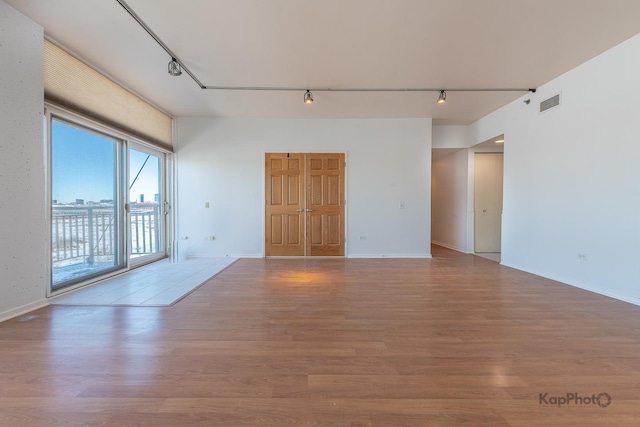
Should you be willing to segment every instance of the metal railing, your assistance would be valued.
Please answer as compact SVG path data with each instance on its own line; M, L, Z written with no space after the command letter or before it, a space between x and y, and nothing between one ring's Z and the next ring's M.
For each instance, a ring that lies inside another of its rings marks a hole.
M160 251L161 233L160 221L160 207L157 203L151 206L151 210L147 209L142 209L136 208L136 204L132 203L131 206L130 218L131 226L130 230L131 252L131 256L139 256L147 254L156 253Z
M52 261L54 266L78 263L93 264L98 258L115 256L118 246L118 242L115 211L114 206L97 205L93 206L79 205L81 206L53 206L51 230L52 234ZM130 215L131 227L130 232L131 256L139 256L158 252L160 248L161 237L160 230L160 206L156 203L138 204L132 203Z

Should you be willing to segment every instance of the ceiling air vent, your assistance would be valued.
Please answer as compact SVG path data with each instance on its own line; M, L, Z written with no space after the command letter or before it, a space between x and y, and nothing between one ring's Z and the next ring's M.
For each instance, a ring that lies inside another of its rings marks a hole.
M540 103L540 111L541 113L558 106L560 105L560 94L557 94L541 102Z

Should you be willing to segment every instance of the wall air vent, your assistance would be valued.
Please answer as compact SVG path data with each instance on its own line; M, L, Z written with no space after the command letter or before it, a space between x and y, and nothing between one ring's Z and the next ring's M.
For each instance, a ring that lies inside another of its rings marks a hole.
M557 94L541 102L540 103L540 113L547 111L551 109L560 105L560 94Z

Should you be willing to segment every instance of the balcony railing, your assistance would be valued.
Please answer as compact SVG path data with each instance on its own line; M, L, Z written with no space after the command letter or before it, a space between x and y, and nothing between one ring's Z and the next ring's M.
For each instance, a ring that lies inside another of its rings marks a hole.
M54 206L52 210L52 260L54 268L77 263L91 264L105 258L113 259L117 252L118 244L114 207L99 205L94 206L81 205L77 206ZM160 252L160 206L156 203L137 204L132 202L130 216L131 226L130 230L131 256L140 256Z
M161 239L160 214L160 204L154 203L148 209L142 206L150 204L141 204L131 203L130 219L131 225L130 232L131 249L130 256L140 256L159 252Z

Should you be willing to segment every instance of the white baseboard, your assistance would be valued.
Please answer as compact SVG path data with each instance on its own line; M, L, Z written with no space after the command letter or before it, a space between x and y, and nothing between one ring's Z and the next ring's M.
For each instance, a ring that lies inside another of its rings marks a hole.
M465 249L459 248L453 245L451 245L441 242L433 240L432 239L432 244L434 244L440 246L466 254L467 254L471 253L469 252Z
M228 258L232 259L249 258L264 258L263 254L231 254L223 256L219 255L215 255L200 253L194 254L189 254L186 259L199 258Z
M397 259L430 259L432 258L431 254L349 254L346 258L363 259L380 259L384 258Z
M28 304L0 313L0 323L8 320L22 315L35 310L45 307L49 305L48 301L45 299L44 299Z
M603 287L598 287L569 280L555 275L508 263L502 262L501 265L549 279L559 282L566 285L574 287L604 296L632 304L640 307L640 298L635 296L618 292L618 291Z

